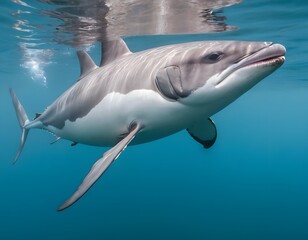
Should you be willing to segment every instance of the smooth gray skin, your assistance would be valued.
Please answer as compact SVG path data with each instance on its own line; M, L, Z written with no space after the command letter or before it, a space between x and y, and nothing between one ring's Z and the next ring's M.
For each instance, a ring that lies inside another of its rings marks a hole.
M104 97L113 92L127 94L134 90L151 90L160 94L164 100L162 105L169 105L170 101L185 106L185 99L190 98L190 104L197 104L193 100L198 89L204 90L209 88L213 89L226 79L227 87L222 87L229 96L222 96L214 103L216 112L227 105L263 78L283 64L284 60L285 49L280 45L272 45L271 43L241 42L228 41L224 42L201 42L167 46L134 54L130 53L123 40L108 43L110 51L105 51L102 57L101 64L98 68L85 52L78 52L81 68L81 78L40 115L33 121L29 120L23 107L12 89L10 92L22 133L21 143L15 161L18 159L27 137L28 131L32 128L46 128L50 125L61 130L67 120L72 122L87 115ZM70 206L83 196L142 129L149 127L135 118L136 122L132 122L120 140L96 162L80 186L71 197L60 206L58 210L62 210ZM189 134L206 148L210 147L214 144L217 134L216 126L209 117L207 120L201 119L188 127ZM242 68L254 69L245 73L245 69L241 72L245 77L240 76L233 73ZM171 127L170 122L164 122L154 131L160 131L162 127ZM255 79L250 83L238 83L238 79ZM235 87L230 86L230 77L232 83L236 82ZM211 86L203 88L208 81ZM255 69L258 65L261 73ZM263 73L260 68L267 68Z
M46 126L50 125L60 129L64 128L65 120L74 121L85 116L110 92L116 92L124 94L137 89L148 89L159 92L165 98L170 101L175 101L180 98L188 97L193 92L204 85L209 78L214 75L221 72L230 66L270 45L272 43L256 42L220 41L206 42L196 42L166 46L135 53L130 52L123 40L110 42L107 49L112 49L107 51L102 55L101 66L97 67L94 63L90 61L85 53L80 53L85 56L80 58L86 63L80 64L83 66L87 65L88 72L81 67L81 78L69 89L53 103L47 108L45 112L36 119ZM179 77L170 77L172 75L179 75ZM170 78L163 77L167 74ZM178 82L173 80L178 78Z

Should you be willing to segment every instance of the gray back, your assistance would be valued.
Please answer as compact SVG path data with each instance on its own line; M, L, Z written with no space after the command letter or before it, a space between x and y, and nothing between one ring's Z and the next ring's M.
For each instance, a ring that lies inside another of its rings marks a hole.
M81 79L70 88L53 103L47 109L38 119L45 125L51 125L60 129L64 127L66 120L74 121L85 116L109 93L114 92L126 94L134 90L146 89L158 92L164 97L168 98L165 93L169 90L159 89L160 85L156 78L160 70L170 66L175 66L179 67L181 76L180 83L176 83L175 89L180 88L185 92L184 97L188 96L192 92L205 84L210 77L222 71L235 62L254 51L256 48L253 44L257 43L225 41L219 42L196 42L166 46L135 53L127 53L117 58L112 62L109 58L107 64L95 69ZM211 53L222 52L225 58L218 63L220 64L215 64L208 59ZM258 49L260 49L260 45L265 43L258 43ZM177 100L173 98L168 100Z

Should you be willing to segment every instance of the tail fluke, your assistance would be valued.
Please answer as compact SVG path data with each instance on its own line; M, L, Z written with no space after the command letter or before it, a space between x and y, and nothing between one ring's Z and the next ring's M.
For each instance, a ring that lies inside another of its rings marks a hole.
M26 113L22 105L15 94L12 89L9 89L12 100L15 110L17 118L19 122L19 124L22 130L21 143L18 150L17 154L13 162L14 165L17 161L21 153L27 137L29 130L25 128L26 124L30 122Z

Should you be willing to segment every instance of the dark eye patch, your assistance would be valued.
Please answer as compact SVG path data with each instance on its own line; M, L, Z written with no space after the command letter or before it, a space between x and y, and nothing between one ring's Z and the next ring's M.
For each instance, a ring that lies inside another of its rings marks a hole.
M222 59L222 58L224 54L222 52L218 51L217 52L213 52L203 57L202 60L203 63L215 63Z

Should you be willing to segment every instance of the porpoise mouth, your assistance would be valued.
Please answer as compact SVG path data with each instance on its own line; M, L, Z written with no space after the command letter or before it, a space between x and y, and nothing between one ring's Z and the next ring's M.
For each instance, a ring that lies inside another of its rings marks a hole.
M242 58L236 63L233 66L233 67L223 73L217 85L223 81L223 80L234 72L240 69L242 69L248 67L262 67L271 66L277 68L281 66L284 63L285 59L285 55L286 51L285 47L279 44L272 44L250 55L246 56Z
M267 47L262 49L247 57L240 61L241 64L234 70L248 66L255 65L276 65L277 63L278 67L284 63L286 50L282 45L278 44L272 44Z

